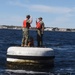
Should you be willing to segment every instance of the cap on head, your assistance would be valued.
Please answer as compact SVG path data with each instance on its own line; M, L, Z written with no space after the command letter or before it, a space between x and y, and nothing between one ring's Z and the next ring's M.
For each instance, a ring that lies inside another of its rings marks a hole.
M26 18L30 18L30 15L27 15Z
M40 19L42 19L42 17L37 18Z

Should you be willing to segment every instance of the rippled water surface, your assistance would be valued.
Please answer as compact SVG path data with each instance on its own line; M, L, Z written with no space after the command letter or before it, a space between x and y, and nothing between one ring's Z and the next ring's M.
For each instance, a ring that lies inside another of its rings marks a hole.
M46 72L47 68L46 70L45 68L43 72L42 69L38 69L38 67L36 72L36 70L34 71L31 67L29 70L27 69L24 70L20 69L15 70L7 68L6 65L6 56L7 48L11 46L19 46L21 43L22 35L22 31L20 30L6 30L0 29L0 75L75 75L75 32L52 32L46 31L44 32L44 36L43 41L45 42L43 42L45 47L49 47L54 49L55 56L54 63L54 67L52 68L48 68L48 72L47 70ZM36 45L36 31L30 31L30 36L33 36L34 37L35 47Z

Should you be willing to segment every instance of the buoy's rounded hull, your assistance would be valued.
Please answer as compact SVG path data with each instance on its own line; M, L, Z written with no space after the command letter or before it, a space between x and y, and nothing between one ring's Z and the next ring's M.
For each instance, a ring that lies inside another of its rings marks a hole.
M18 68L19 65L20 68L27 65L33 66L44 65L46 65L53 66L54 64L54 53L53 49L49 48L44 48L30 47L9 47L7 51L7 66L10 68ZM14 65L16 66L13 66Z
M22 69L20 68L24 69L27 65L28 66L41 67L43 66L44 67L48 67L46 68L51 67L55 66L54 65L54 59L52 58L53 59L45 60L20 60L13 62L11 62L7 61L7 66L8 68L19 69L19 68Z

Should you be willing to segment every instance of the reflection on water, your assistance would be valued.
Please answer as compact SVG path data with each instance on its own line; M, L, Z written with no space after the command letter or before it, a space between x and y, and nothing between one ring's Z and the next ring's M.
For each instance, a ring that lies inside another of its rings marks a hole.
M15 69L27 70L32 71L30 70L34 71L45 72L49 72L50 70L51 69L55 66L51 65L53 66L49 65L46 64L44 65L37 64L33 65L24 65L20 64L22 65L15 63L17 64L7 64L6 67L7 69L11 69L15 70L13 69L17 70Z
M21 66L17 65L19 66L15 65L11 65L13 66L17 66L15 68L12 68L11 66L10 70L8 66L6 71L10 73L10 75L14 75L12 74L19 75L49 75L50 73L50 71L53 67L46 66L42 65L35 65L37 66L33 65L35 66L31 65ZM17 67L17 70L16 68Z
M15 64L17 65L12 65L11 69L9 66L8 66L4 73L8 73L4 75L75 75L74 70L74 69L69 68L63 69L63 68L56 71L54 71L55 64L54 66L38 65L28 65L22 66ZM15 66L15 68L12 67Z
M75 72L69 72L65 70L61 69L63 70L60 72L45 72L39 71L27 70L18 70L20 69L17 70L13 69L15 70L11 69L6 69L4 70L0 70L0 75L75 75Z

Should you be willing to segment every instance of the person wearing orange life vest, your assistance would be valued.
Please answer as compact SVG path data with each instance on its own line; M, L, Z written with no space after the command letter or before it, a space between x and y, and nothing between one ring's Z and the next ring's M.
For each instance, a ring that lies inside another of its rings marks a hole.
M38 47L42 47L43 45L43 39L44 27L44 22L41 20L44 18L40 17L39 16L38 21L36 19L36 23L37 33L37 45Z
M27 15L25 20L23 21L22 32L23 30L23 35L22 42L21 46L27 46L28 44L29 32L29 28L32 26L30 25L32 22L32 20L30 15Z

